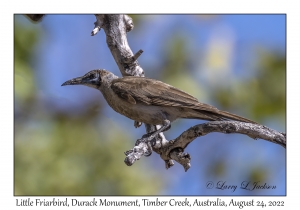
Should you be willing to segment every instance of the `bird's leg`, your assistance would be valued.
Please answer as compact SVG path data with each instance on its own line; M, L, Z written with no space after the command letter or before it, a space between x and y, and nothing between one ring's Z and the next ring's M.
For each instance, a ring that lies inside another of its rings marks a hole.
M161 128L160 128L156 131L143 135L143 137L142 138L137 140L136 144L137 146L140 142L144 142L147 143L148 147L149 147L149 151L148 151L147 155L144 156L150 156L152 152L152 146L154 146L156 142L156 138L155 138L159 133L164 131L170 129L171 125L170 121L166 119L166 120L163 121L163 124ZM151 141L154 140L154 142Z
M155 134L156 131L154 131L149 133L148 132L148 136L152 135L156 135L154 136L156 137L151 140L151 145L154 146L155 146L157 141L160 141L161 144L161 138L159 138L159 133L161 132L159 132ZM164 132L170 129L171 128L171 124L168 126L163 130L160 131L163 132ZM157 129L161 128L162 127L160 124L158 128L155 126L156 128Z

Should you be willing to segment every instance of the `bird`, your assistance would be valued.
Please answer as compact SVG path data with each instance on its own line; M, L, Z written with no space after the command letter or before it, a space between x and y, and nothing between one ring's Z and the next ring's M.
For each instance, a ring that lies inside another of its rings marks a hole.
M109 106L115 111L135 121L134 125L138 127L143 123L154 125L161 125L161 127L156 131L148 135L144 135L141 140L147 142L153 139L157 134L170 128L172 122L179 118L194 119L213 121L220 121L231 120L249 123L257 124L256 122L240 116L224 111L222 111L213 106L198 101L198 99L183 91L161 81L145 77L127 76L120 78L112 73L104 69L97 69L91 71L80 77L74 78L63 83L62 86L71 85L82 85L97 89L102 93Z

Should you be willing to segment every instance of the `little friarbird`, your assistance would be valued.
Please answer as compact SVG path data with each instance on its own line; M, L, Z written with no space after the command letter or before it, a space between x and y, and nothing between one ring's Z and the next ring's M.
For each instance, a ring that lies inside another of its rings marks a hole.
M179 118L197 119L215 121L231 120L257 124L257 123L246 118L224 111L222 111L210 105L200 102L194 97L185 92L178 89L172 86L157 80L143 77L128 76L120 78L108 71L101 69L97 70L93 70L82 76L67 81L62 84L62 86L71 85L83 85L100 90L110 107L117 112L135 121L135 125L136 127L144 123L154 125L162 125L162 127L149 138L147 138L148 141L160 132L169 128L171 122Z

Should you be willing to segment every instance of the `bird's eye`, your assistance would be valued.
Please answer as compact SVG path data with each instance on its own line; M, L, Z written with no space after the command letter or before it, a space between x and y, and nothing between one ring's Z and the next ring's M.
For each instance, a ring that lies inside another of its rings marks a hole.
M89 80L90 78L90 80L95 78L95 76L94 75L90 75L88 78Z

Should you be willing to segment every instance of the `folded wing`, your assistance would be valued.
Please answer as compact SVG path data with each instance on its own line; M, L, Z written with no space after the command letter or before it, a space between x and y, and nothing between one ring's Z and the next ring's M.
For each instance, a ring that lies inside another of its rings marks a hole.
M169 106L176 107L189 108L199 113L199 119L214 120L235 120L245 122L256 123L250 120L228 112L222 111L210 105L199 102L196 98L192 96L187 93L167 84L157 80L146 78L129 76L124 78L115 79L112 83L111 87L114 92L121 98L132 104L139 104L157 106ZM194 118L198 118L196 113Z

